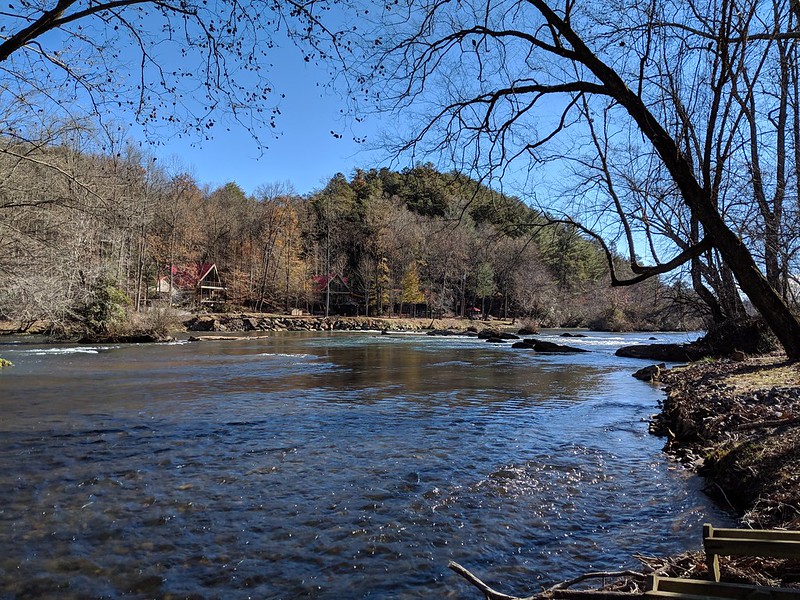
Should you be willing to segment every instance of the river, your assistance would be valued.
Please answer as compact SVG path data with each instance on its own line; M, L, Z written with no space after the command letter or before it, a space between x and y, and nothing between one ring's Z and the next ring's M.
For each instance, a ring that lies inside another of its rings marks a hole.
M554 330L540 337L591 349L587 354L545 355L471 339L403 334L383 336L369 333L275 334L266 339L146 345L75 346L0 340L0 355L16 365L0 371L0 598L477 598L481 595L446 567L454 559L503 591L522 594L588 570L638 566L632 554L663 554L700 547L702 522L728 523L730 519L701 493L699 481L661 453L664 441L647 434L647 422L664 393L630 376L646 362L612 356L618 346L646 341L650 336L589 333L587 338L562 340ZM656 334L661 341L686 341L686 334Z

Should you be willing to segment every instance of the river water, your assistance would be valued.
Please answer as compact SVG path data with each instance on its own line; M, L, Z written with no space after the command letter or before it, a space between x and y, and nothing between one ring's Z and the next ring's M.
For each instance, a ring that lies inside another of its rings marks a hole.
M612 356L619 345L646 341L649 335L592 334L566 342L593 350L580 355L543 355L471 339L411 335L285 333L264 339L126 346L62 346L8 342L0 344L0 355L16 365L0 372L0 598L476 598L480 595L446 567L455 559L504 592L523 594L588 570L636 566L633 553L662 554L700 547L702 522L730 522L699 490L699 480L667 460L660 450L664 441L647 434L647 421L664 392L630 377L644 362ZM686 334L657 335L663 341L686 340ZM564 342L552 332L542 338Z

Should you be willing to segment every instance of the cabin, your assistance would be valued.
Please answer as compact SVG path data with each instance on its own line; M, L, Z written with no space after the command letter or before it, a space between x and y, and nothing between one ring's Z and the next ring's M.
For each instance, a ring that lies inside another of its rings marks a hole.
M319 297L319 302L317 306L317 312L324 312L329 297L329 313L334 314L348 316L357 316L359 305L357 299L352 292L347 280L339 274L333 274L326 276L318 276L313 278L314 285Z
M226 288L222 281L215 263L199 263L190 265L173 265L166 268L167 274L160 276L151 291L152 297L169 298L172 304L192 304L196 306L212 308L217 304L225 300Z
M200 268L203 272L199 278L196 287L196 293L198 302L201 306L205 305L212 306L224 300L226 289L221 280L216 264L205 264Z

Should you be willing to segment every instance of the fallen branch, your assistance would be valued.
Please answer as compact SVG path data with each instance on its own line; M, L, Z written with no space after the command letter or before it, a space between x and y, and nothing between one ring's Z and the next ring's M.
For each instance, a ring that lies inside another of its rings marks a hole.
M601 589L595 590L572 590L567 588L590 579L609 579L625 577L641 580L645 578L644 574L634 571L598 572L587 573L570 580L559 583L541 592L528 596L523 597L507 595L492 588L467 569L454 561L450 561L448 565L450 569L459 574L482 592L487 600L548 600L552 599L569 600L579 600L587 598L594 600L610 600L629 599L637 593L629 591L613 591ZM639 586L634 586L637 590Z
M493 589L464 567L455 561L450 561L448 567L460 575L481 591L487 600L526 600L517 597L504 594Z
M749 430L763 428L779 427L797 424L800 424L800 417L796 417L787 419L766 420L741 424L735 427L734 430Z

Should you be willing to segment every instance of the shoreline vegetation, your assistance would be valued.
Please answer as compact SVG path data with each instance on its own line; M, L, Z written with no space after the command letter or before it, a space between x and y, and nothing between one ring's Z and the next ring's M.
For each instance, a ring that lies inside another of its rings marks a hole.
M741 352L742 343L725 334L719 340L710 335L688 346L695 350L706 340L730 349L730 357L700 358L679 367L657 369L654 383L664 385L665 396L660 411L651 419L650 433L666 438L664 451L674 460L705 478L705 491L739 519L742 527L758 529L800 529L800 363L792 363L780 352ZM292 316L240 313L187 315L176 330L191 333L226 333L234 335L200 335L189 339L228 340L237 339L236 334L254 332L299 331L337 331L426 332L432 335L470 335L492 341L488 332L503 333L493 341L514 341L510 330L532 336L540 332L535 323L494 320ZM578 598L588 593L594 598L639 594L644 591L647 574L687 578L707 578L704 553L692 551L669 557L635 557L642 563L642 571L588 574L524 598ZM730 557L721 559L725 581L795 588L800 589L800 560ZM487 598L521 599L493 589L460 564L452 563L449 567L474 585ZM46 334L48 325L37 322L26 327L2 321L0 334L21 333ZM162 341L168 336L164 326L160 332L126 332L129 338L116 341ZM82 341L109 341L112 336L99 336ZM583 337L583 333L566 333L565 337ZM654 359L664 348L654 347ZM744 336L753 341L752 328Z

